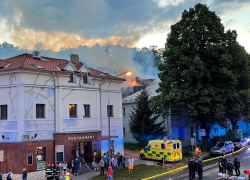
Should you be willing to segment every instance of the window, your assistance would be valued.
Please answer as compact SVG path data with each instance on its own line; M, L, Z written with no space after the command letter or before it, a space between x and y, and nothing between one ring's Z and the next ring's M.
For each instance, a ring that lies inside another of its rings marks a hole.
M45 111L44 108L45 110L45 105L43 104L36 104L36 118L45 118Z
M107 107L107 116L111 115L109 116L112 117L113 117L113 105L110 105L110 109L108 105Z
M87 74L84 74L83 77L83 83L87 83Z
M125 108L123 106L123 116L125 116Z
M125 136L125 127L123 127L123 136Z
M68 82L73 82L73 73L71 73L68 79Z
M37 147L36 150L36 157L37 161L46 161L46 147Z
M173 149L176 149L176 144L173 144Z
M90 117L90 105L83 105L83 117Z
M70 103L69 108L70 117L77 117L77 105L75 104L71 104Z
M161 149L165 149L165 144L161 144Z
M177 143L177 149L179 149L180 145L179 147L179 143Z
M0 105L0 118L1 120L6 119L7 119L7 105Z
M218 132L218 128L214 128L214 133L217 134Z

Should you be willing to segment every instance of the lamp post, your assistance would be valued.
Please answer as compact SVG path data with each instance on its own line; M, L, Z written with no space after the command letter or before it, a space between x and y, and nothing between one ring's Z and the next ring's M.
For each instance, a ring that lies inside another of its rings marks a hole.
M109 149L108 151L110 156L109 159L110 157L109 162L109 172L111 167L111 171L112 171L111 164L111 160L112 156L111 158L112 152L111 154L111 149L110 145L111 147L110 140L110 102L109 97L110 85L114 78L115 78L121 75L126 74L126 76L130 76L132 73L131 71L127 70L126 71L122 73L115 76L110 80L108 88L108 139Z

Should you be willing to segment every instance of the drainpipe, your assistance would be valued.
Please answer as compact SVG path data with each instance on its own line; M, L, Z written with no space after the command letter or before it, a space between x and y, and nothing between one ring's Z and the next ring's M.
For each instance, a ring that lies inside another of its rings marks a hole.
M99 85L100 101L100 119L101 133L101 151L102 149L102 113L101 108L102 110L101 105L101 85L105 83L106 83L106 78L105 76L105 81L100 84ZM102 158L102 153L101 156Z
M56 133L56 87L54 73L53 71L52 77L54 81L54 133Z

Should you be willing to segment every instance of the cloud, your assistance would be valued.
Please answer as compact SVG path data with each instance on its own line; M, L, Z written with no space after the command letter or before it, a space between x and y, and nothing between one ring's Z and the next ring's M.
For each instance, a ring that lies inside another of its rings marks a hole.
M225 27L230 27L232 25L237 23L238 22L234 19L230 19L225 22L224 23Z

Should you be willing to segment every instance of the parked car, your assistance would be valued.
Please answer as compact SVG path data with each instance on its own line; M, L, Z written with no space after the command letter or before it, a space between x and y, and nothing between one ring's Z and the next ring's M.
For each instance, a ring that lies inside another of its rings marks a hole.
M234 150L233 142L231 141L228 141L224 142L218 142L215 147L210 150L210 154L221 154L223 155L229 152L233 152Z
M248 140L244 138L245 139L236 138L238 139L234 139L233 142L235 148L241 148L248 145Z

